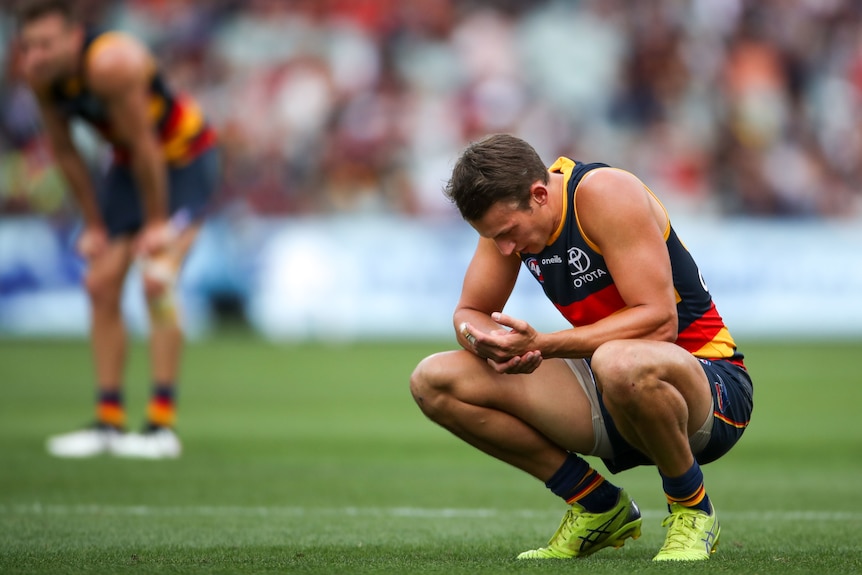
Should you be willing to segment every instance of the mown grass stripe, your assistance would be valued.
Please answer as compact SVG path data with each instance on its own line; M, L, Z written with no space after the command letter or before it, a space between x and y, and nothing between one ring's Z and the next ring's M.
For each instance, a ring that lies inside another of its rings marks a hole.
M0 514L35 515L110 515L133 516L282 516L290 517L311 516L394 517L438 519L481 518L503 518L507 517L534 518L557 517L561 510L504 510L485 508L427 508L405 507L348 507L338 508L287 506L185 506L111 505L91 504L69 505L32 503L34 504L0 505ZM781 510L751 510L747 511L721 511L721 519L787 521L862 521L862 513L831 511ZM662 510L642 510L643 516L647 518L660 518L668 513Z

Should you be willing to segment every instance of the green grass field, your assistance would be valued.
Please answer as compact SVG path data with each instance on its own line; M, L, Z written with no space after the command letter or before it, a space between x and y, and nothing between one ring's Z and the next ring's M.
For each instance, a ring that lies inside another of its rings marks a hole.
M452 343L369 343L345 346L272 344L239 335L189 345L180 397L180 431L186 451L180 460L153 462L119 460L107 457L81 461L52 459L43 451L46 436L83 424L91 417L90 361L86 343L0 340L0 573L332 573L454 574L507 573L730 573L737 574L862 573L862 378L858 364L861 342L803 344L740 342L754 377L756 406L752 424L742 441L725 459L704 467L708 489L723 521L720 551L705 565L654 565L650 560L663 540L664 501L656 471L644 467L614 476L614 482L626 486L644 510L644 536L617 551L606 550L583 560L545 563L515 561L517 552L546 543L565 509L539 482L470 448L426 420L412 402L406 381L417 360ZM134 342L126 393L133 423L141 420L148 386L144 346Z

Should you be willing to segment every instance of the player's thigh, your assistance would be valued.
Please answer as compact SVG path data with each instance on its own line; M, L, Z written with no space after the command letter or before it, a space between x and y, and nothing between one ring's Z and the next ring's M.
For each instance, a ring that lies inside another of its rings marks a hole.
M594 450L595 436L590 400L583 386L595 386L591 378L581 383L580 376L564 359L545 359L534 373L517 375L511 380L504 380L505 395L503 399L510 413L534 427L553 442L569 451L586 454ZM589 368L584 368L581 373L589 375ZM579 363L584 360L572 360Z
M217 148L210 148L184 166L167 166L168 208L171 217L185 229L200 221L207 213L218 187L220 158ZM137 233L144 223L144 216L138 182L129 166L115 163L110 166L99 187L99 206L102 217L112 237Z
M669 385L676 389L683 398L688 408L688 430L690 434L698 430L712 413L712 396L709 382L699 361L686 350L673 343L647 340L619 340L605 343L597 349L591 360L591 366L594 372L598 388L606 398L615 391L610 386L630 386L631 381L659 385Z
M133 235L139 230L143 222L143 215L138 187L131 169L128 165L113 163L99 184L98 200L101 216L111 238L119 240L125 236Z
M438 354L425 359L418 369L425 375L432 395L441 394L462 402L506 412L529 424L563 448L584 453L593 448L594 438L591 410L589 400L575 373L565 361L560 359L547 359L531 374L499 374L486 361L467 351L460 350ZM419 386L414 385L414 396L421 392L421 381Z
M144 270L145 293L149 296L159 296L165 288L170 288L175 285L181 268L199 233L203 219L209 208L210 201L216 190L218 179L218 153L215 148L211 148L192 160L189 164L178 166L170 166L168 172L169 206L172 223L180 231L163 252L151 258Z
M210 148L194 159L188 164L180 166L171 166L168 171L169 209L174 218L186 222L195 222L201 220L209 210L213 198L218 188L220 168L219 152L217 148Z
M174 267L178 270L188 255L199 233L201 227L201 223L195 223L182 230L178 235L170 244L165 252L164 257L168 259Z
M168 172L170 211L174 222L182 231L168 249L167 258L178 268L182 263L193 245L217 188L219 179L219 153L217 148L210 148L187 165L170 168Z

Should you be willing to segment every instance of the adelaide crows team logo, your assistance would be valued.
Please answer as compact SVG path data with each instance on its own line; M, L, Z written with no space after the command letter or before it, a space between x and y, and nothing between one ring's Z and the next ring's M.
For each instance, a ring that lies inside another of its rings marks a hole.
M540 283L544 284L544 279L538 260L534 257L529 257L525 263L530 272L535 276Z

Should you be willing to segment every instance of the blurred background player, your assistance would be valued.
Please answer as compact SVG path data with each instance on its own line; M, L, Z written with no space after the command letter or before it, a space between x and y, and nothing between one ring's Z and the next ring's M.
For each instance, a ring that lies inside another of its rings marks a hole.
M196 237L208 201L216 186L218 166L214 135L196 102L167 88L154 57L141 42L122 33L93 31L82 24L71 3L58 0L29 0L18 5L18 25L25 77L36 98L53 154L80 208L84 225L76 247L89 264L85 282L91 306L91 342L98 391L95 422L88 428L48 438L48 452L60 457L84 457L107 453L123 456L155 458L177 457L182 449L175 433L175 391L183 340L174 291L180 267ZM123 398L123 375L128 341L120 305L125 278L134 260L140 262L150 322L150 355L153 389L142 433L125 433L126 419ZM113 148L113 161L99 183L94 183L70 133L70 120L75 117L85 119Z

